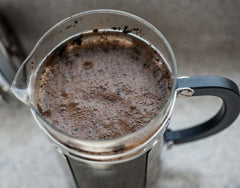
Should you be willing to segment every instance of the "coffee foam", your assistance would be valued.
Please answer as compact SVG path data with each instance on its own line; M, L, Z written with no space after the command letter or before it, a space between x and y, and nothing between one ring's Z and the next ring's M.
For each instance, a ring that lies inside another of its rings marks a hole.
M171 75L167 67L157 52L147 44L132 36L118 33L93 33L77 37L66 42L53 52L45 61L39 73L40 77L38 93L38 105L40 113L51 122L52 122L57 129L67 134L81 139L100 140L105 140L120 137L131 133L147 125L161 110L166 103L170 94L171 87Z

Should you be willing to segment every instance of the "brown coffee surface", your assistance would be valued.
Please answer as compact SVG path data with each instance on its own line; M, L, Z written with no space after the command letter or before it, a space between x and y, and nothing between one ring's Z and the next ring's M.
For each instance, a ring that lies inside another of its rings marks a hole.
M64 43L48 56L42 66L39 72L39 85L37 97L38 108L41 114L57 129L71 136L83 139L96 140L105 140L120 137L131 133L145 126L159 113L166 103L169 97L172 84L172 80L170 72L159 55L151 46L139 39L128 34L109 32L98 32L94 33L81 35Z

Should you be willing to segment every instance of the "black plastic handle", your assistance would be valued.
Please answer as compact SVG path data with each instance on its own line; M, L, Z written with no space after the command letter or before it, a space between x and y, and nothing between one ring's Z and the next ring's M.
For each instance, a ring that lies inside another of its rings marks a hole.
M194 94L191 96L199 96L208 95L220 97L223 101L222 106L218 113L211 119L206 122L196 126L182 130L172 131L169 129L165 132L164 137L165 141L167 142L171 141L175 144L185 143L191 141L197 140L217 133L232 124L232 122L236 119L240 112L240 96L238 86L232 81L226 78L217 76L200 76L198 77L178 78L177 83L177 88L190 88L194 90Z

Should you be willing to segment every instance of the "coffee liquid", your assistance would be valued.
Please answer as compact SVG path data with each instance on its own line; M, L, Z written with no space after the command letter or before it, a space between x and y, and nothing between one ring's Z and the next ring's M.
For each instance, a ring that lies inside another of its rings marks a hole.
M170 95L172 87L172 78L169 70L157 52L148 44L136 37L132 35L116 32L104 31L106 32L95 32L81 35L69 40L60 46L49 55L42 65L38 73L39 77L39 86L37 96L38 109L43 116L57 129L64 133L77 138L93 140L104 140L111 139L127 135L145 126L159 113L166 103Z

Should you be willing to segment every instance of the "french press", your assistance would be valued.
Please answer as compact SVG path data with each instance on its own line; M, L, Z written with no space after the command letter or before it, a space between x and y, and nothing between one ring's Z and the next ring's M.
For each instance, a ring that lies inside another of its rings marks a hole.
M239 90L236 84L229 79L217 76L178 77L176 60L173 52L169 44L162 34L152 25L146 21L134 15L121 11L105 9L106 10L94 10L80 13L72 16L58 23L45 33L28 56L18 71L11 87L12 93L21 101L30 108L33 115L37 123L58 153L59 157L67 175L71 183L72 187L83 188L148 188L156 186L156 181L159 173L160 157L160 153L164 143L169 143L178 144L196 140L209 136L216 133L229 126L237 117L240 111L240 99ZM100 141L83 140L66 135L53 127L41 114L38 110L36 102L37 73L45 57L65 41L80 34L90 32L95 28L101 31L119 28L119 32L126 26L130 28L139 28L127 34L135 35L150 44L154 46L168 66L173 76L173 87L167 103L158 115L150 121L148 125L133 133L122 137L110 140ZM222 106L218 113L211 119L199 125L186 129L175 131L171 131L168 127L175 101L177 96L191 97L209 95L218 97L222 99Z

